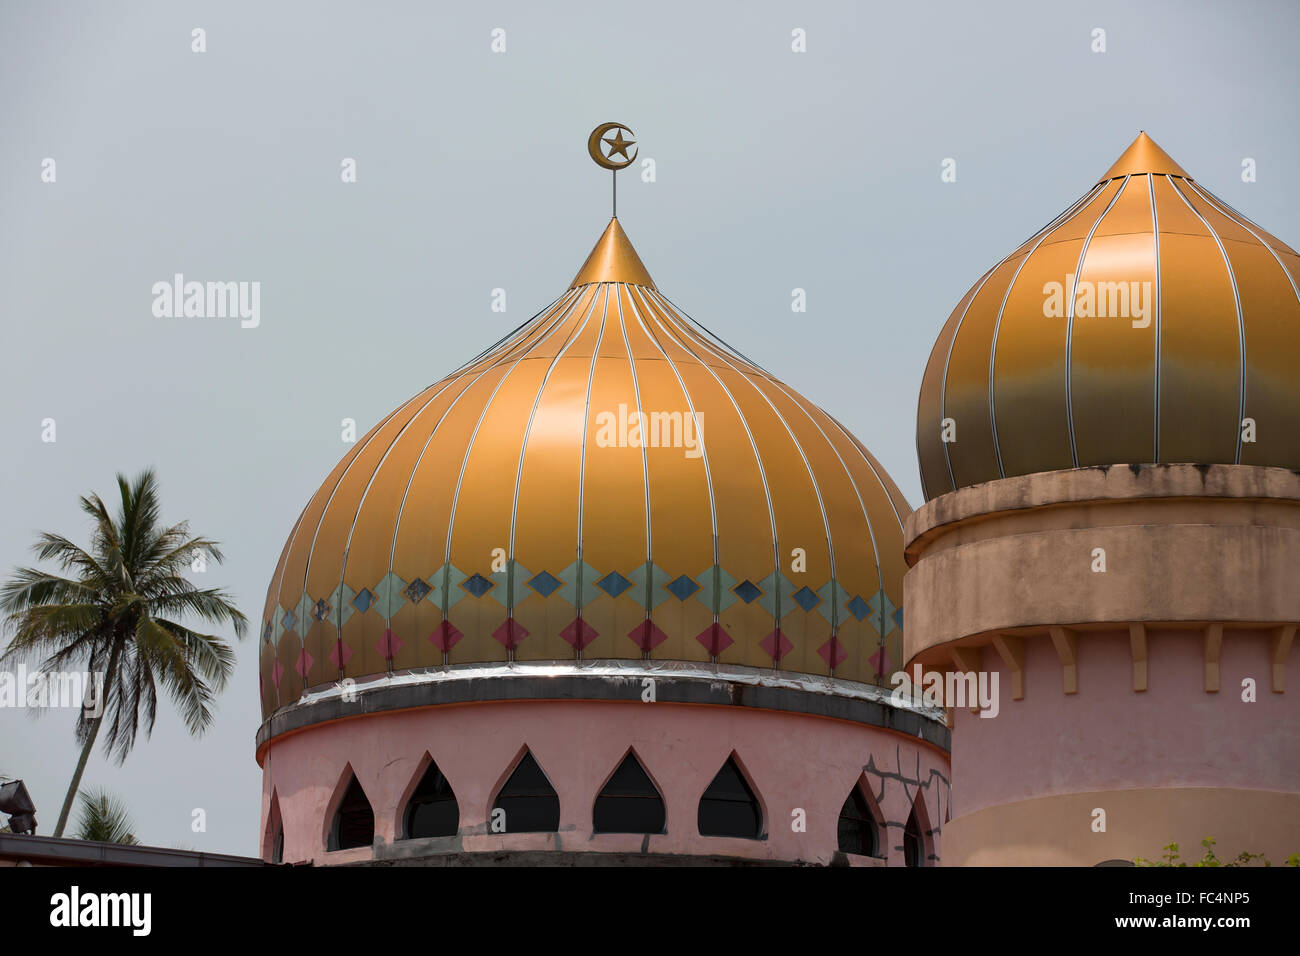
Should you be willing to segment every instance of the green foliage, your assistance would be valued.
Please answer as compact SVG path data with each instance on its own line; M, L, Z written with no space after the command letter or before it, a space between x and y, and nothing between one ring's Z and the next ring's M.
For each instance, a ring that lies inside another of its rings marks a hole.
M217 541L190 534L187 522L163 526L158 481L150 469L132 481L117 475L120 503L114 516L98 495L82 496L79 506L91 523L90 546L84 549L62 535L42 532L33 548L39 560L54 563L56 571L20 566L0 588L0 606L4 627L12 636L0 660L36 660L43 672L81 671L102 676L102 713L80 710L75 736L83 748L54 835L62 835L90 751L103 728L105 752L121 763L133 747L141 724L146 738L154 726L160 686L167 692L191 734L202 734L212 723L216 696L225 686L235 664L233 649L223 638L191 629L181 621L189 615L205 623L231 625L239 638L245 636L248 622L224 590L197 588L184 576L196 554L219 564L224 558Z
M1201 860L1189 863L1181 860L1178 843L1172 843L1163 847L1164 853L1161 859L1156 861L1147 860L1139 857L1134 862L1136 866L1161 867L1234 867L1246 865L1259 860L1265 866L1273 865L1264 854L1243 851L1234 858L1226 861L1220 860L1213 849L1217 841L1208 837L1200 841L1205 850ZM1300 854L1292 854L1286 861L1286 866L1300 866Z
M247 620L223 590L197 588L183 575L196 551L219 563L224 558L217 542L190 534L187 523L162 526L158 482L149 469L130 482L119 474L120 507L115 518L97 495L80 498L80 506L92 523L91 547L84 549L59 534L41 533L33 549L41 560L55 563L62 574L21 566L0 589L0 609L13 636L0 661L15 659L42 660L42 670L86 670L105 673L105 750L121 761L130 751L142 720L146 736L152 730L156 713L158 684L167 690L191 733L200 733L212 723L214 696L224 687L235 663L233 651L223 638L190 630L178 621L188 614L215 624L229 623L240 638L247 632ZM76 737L83 742L89 734L91 717L80 715Z
M80 794L81 812L76 835L81 840L130 845L140 845L131 831L133 826L124 803L116 797L103 790L93 789Z

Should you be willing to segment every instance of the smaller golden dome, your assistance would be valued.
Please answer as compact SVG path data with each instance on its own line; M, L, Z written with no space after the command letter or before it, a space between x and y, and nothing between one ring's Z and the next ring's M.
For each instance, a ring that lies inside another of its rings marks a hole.
M1001 477L1095 465L1177 462L1300 467L1300 259L1293 250L1199 185L1143 132L1085 195L985 274L954 309L930 356L918 401L918 453L926 498Z

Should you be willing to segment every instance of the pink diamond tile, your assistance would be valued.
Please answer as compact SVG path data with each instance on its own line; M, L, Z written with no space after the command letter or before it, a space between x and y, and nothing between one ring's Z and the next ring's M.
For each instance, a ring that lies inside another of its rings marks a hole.
M304 647L301 651L294 668L297 673L305 680L308 672L314 661L313 657L307 651Z
M582 650L589 645L599 636L596 630L579 617L572 622L560 632L560 636L578 650Z
M848 657L847 651L837 637L833 636L818 649L818 653L827 663L830 668L834 669Z
M444 653L448 652L463 638L464 634L448 621L444 619L427 639Z
M708 650L711 656L717 656L734 642L719 623L715 623L694 638Z
M284 673L284 669L278 658L276 658L273 664L272 673L273 681L278 688L281 682Z
M878 674L886 674L890 665L890 659L884 647L882 645L876 653L872 654L868 659Z
M646 620L639 624L629 632L628 637L644 652L648 652L667 639L667 635L650 620Z
M337 640L330 654L330 660L338 670L342 670L354 653L342 640Z
M390 629L385 629L384 634L377 643L376 648L381 655L386 659L390 660L394 658L403 645L402 640Z
M771 632L758 645L773 659L774 663L778 662L791 651L794 647L779 628Z
M493 633L494 638L509 650L516 648L529 635L528 631L512 618L507 618Z

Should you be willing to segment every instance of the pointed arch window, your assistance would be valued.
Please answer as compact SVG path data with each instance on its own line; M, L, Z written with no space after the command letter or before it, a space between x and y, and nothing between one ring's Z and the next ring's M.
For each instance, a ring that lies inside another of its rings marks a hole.
M759 839L762 831L762 812L756 796L740 769L733 753L726 761L700 799L697 818L698 831L703 836L721 836Z
M597 833L633 833L648 834L665 832L666 815L662 797L633 752L629 751L597 797L593 811L593 830Z
M328 847L331 851L372 845L374 839L374 813L369 801L354 772L334 816Z
M918 817L917 808L915 803L905 825L903 846L905 865L909 867L922 867L926 865L926 856L925 843L921 823Z
M283 862L284 848L284 840L283 823L278 798L278 793L273 790L270 800L267 823L267 841L264 845L263 852L272 864L279 864Z
M524 755L499 792L494 807L494 817L497 810L504 810L504 832L556 832L559 826L560 809L558 795L530 751L525 750Z
M459 829L459 807L452 786L436 764L431 759L415 790L408 801L403 818L403 839L455 836Z
M861 783L856 783L850 792L841 810L838 822L838 849L846 853L868 856L879 856L880 841L878 824L869 802L862 790Z

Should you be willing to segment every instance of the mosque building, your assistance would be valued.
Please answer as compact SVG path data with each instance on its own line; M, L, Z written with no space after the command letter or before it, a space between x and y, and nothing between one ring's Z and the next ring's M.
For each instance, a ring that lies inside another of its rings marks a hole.
M315 865L636 864L830 865L1085 864L1156 856L1171 841L1285 855L1300 850L1300 761L1290 733L1300 713L1284 682L1300 601L1285 575L1300 564L1300 304L1297 254L1209 194L1143 135L1080 201L986 273L942 330L921 384L917 443L926 503L915 513L873 455L834 418L700 325L658 288L615 216L566 291L532 319L379 422L335 467L295 521L270 583L261 632L262 858ZM997 678L998 701L979 711L897 693L900 671L925 679L975 673ZM628 127L604 123L588 141L592 158L614 176L637 157Z

